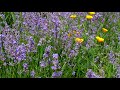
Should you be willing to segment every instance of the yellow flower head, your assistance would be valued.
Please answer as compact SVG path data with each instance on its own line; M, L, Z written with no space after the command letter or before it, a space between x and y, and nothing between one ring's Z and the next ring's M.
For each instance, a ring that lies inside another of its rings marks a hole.
M90 20L94 17L93 16L89 15L86 15L86 19Z
M94 12L88 12L89 15L94 15L96 13Z
M82 43L84 40L85 39L79 38L75 38L75 42L80 43Z
M96 38L98 42L104 42L104 39L98 36Z
M96 35L96 39L99 39L101 37L97 36Z
M70 15L70 18L74 18L73 19L77 17L75 14L74 15Z
M68 33L68 37L71 37L73 35L70 33Z
M103 33L104 32L108 32L108 30L104 28L102 28Z

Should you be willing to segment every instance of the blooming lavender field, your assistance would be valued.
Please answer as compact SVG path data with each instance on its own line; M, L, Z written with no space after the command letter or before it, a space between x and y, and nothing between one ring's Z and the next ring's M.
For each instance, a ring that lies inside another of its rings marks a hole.
M120 18L120 12L44 12L44 14L39 12L14 12L14 15L7 17L8 14L0 13L0 78L119 78L120 76Z

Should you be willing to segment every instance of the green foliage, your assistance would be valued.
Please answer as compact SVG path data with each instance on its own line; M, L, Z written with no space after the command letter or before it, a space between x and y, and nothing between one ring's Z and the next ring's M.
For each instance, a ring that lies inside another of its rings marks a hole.
M12 28L12 26L15 22L16 20L15 13L13 12L4 12L5 18L6 23Z

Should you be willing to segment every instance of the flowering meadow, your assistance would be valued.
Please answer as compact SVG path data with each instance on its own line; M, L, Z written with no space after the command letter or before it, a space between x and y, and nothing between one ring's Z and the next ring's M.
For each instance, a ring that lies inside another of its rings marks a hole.
M0 15L0 78L119 78L120 76L120 12L11 12L5 13L1 12Z

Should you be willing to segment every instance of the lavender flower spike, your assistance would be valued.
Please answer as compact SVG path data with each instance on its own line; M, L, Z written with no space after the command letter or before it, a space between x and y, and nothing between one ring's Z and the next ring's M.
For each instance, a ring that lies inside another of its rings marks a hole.
M86 77L89 78L102 78L100 76L95 74L90 68L86 74Z
M55 59L58 59L58 54L53 54L53 58Z

